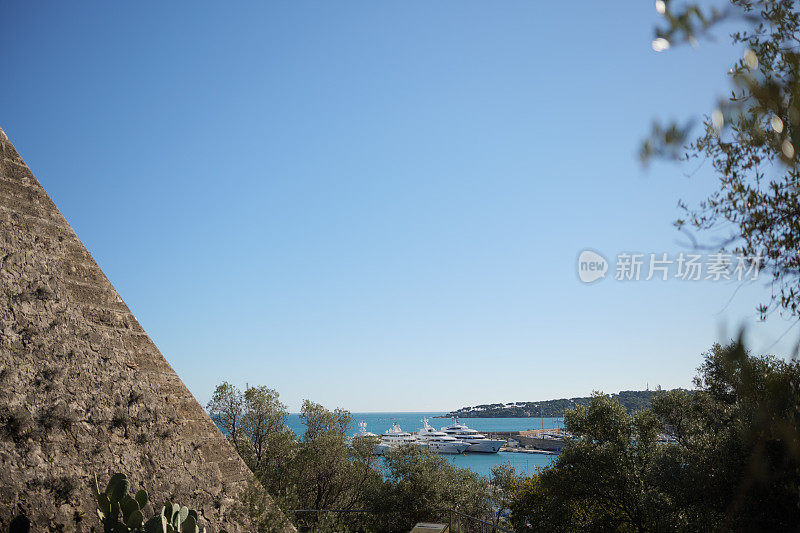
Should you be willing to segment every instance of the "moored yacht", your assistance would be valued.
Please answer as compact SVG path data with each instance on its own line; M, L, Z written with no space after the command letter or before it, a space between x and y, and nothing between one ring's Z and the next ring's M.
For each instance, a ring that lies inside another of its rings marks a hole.
M422 419L423 427L417 432L417 438L420 444L427 446L428 449L434 452L444 454L460 454L468 449L470 445L441 431L438 431L429 425L427 417Z
M351 442L356 439L368 439L376 442L375 447L372 453L375 454L383 454L383 449L378 450L381 445L378 438L378 435L367 431L367 424L364 420L359 423L359 431L351 438Z
M397 423L393 423L392 427L380 435L380 440L375 449L375 453L379 455L390 449L399 447L403 445L411 445L418 444L417 438L407 432L403 431Z
M367 424L364 420L358 423L359 427L359 432L354 435L354 438L361 437L379 437L375 434L367 431Z
M485 435L458 422L458 418L456 417L453 424L442 428L442 432L468 444L467 452L497 453L501 446L505 445L505 440L496 440L487 438Z

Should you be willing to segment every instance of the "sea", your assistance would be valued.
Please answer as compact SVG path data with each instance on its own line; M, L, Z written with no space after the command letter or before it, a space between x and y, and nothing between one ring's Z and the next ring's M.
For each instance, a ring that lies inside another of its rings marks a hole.
M551 455L505 452L499 452L495 454L481 453L470 453L459 455L443 455L449 461L457 466L467 468L487 477L491 475L491 469L498 464L505 463L514 467L518 473L530 475L538 469L549 465L555 456ZM372 413L351 413L352 419L349 434L353 436L358 430L358 424L363 421L367 423L367 431L380 435L396 423L405 431L416 431L422 427L422 418L428 418L431 426L438 429L453 423L451 418L440 418L447 413L402 412ZM459 422L482 432L507 431L521 431L535 429L551 429L563 426L563 419L534 417L536 418L459 418ZM305 428L298 413L291 413L287 420L287 426L298 435L303 435Z

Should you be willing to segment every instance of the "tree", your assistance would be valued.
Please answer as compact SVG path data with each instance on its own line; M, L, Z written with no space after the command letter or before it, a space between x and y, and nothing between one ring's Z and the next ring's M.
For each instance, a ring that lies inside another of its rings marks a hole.
M285 494L289 480L288 466L296 452L295 436L285 424L288 413L285 406L280 402L278 393L266 387L249 387L244 394L236 387L225 381L217 386L207 407L210 416L232 444L248 466L272 495L278 499Z
M279 401L279 396L277 392L264 386L249 387L244 394L244 412L241 423L242 431L247 438L253 454L251 469L258 473L270 459L272 450L270 445L281 438L288 413L286 406Z
M375 444L357 439L351 445L345 433L349 427L351 416L349 412L339 409L331 411L316 403L305 400L301 410L301 418L307 429L300 440L298 452L291 465L295 503L299 507L305 509L358 509L369 508L371 495L377 492L382 482L380 474L375 467L376 458L372 453ZM311 525L317 530L327 527L336 530L356 530L372 517L359 514L322 516L304 514L297 517L300 524Z
M716 528L745 531L794 531L800 523L800 366L797 361L788 362L768 356L752 356L740 341L724 346L716 344L706 353L695 382L699 389L691 393L684 391L670 391L654 401L653 410L678 442L672 447L675 459L664 464L664 490L671 494L675 505L681 508L692 521Z
M494 509L492 521L495 525L507 525L504 516L510 508L513 494L518 482L518 476L514 467L509 464L504 462L495 466L491 470L491 474L489 486L492 503L492 508Z
M311 441L321 435L332 434L344 436L349 428L352 418L349 412L338 408L333 411L329 411L321 405L305 399L301 409L301 419L306 427L303 439L307 441Z
M227 382L224 382L217 386L211 398L206 407L210 417L233 445L236 450L240 451L240 429L243 413L243 406L244 400L241 391L236 387Z
M574 410L567 412L565 420L568 431L574 435L552 468L547 468L523 485L512 503L512 522L516 531L543 530L547 528L595 531L658 531L667 511L664 497L650 481L652 474L651 468L661 451L657 446L658 420L649 410L629 415L616 399L596 393L588 407L579 406Z
M285 505L294 500L290 495L293 491L294 476L292 470L292 465L300 448L295 435L288 427L284 426L269 435L267 446L267 456L261 462L258 470L254 472L261 483L275 499L280 501Z
M237 431L240 454L259 480L263 488L286 513L293 509L340 510L368 509L370 513L296 513L294 519L299 527L322 531L408 531L417 520L441 518L443 509L453 509L487 520L500 520L492 510L493 498L502 503L512 484L513 470L499 469L495 477L505 490L489 493L488 480L469 470L457 468L442 457L415 447L393 451L382 458L373 454L378 439L366 437L347 438L352 416L345 409L330 410L306 399L301 410L301 419L306 428L299 439L285 426L287 408L279 401L277 392L265 387L253 387L245 392ZM223 383L215 394L214 419L223 422L231 419L219 415L234 397L229 384ZM249 491L240 506L243 512L256 514L264 507L261 491Z
M430 521L433 517L446 518L446 510L453 509L484 520L491 520L493 515L487 479L468 469L456 467L441 456L415 446L403 446L384 454L384 473L386 481L380 492L375 493L373 508L382 512L378 516L384 520L375 530L384 531L409 531L417 521Z
M798 157L800 140L800 16L793 0L731 0L730 8L722 10L689 4L673 10L673 2L655 2L665 21L656 31L655 49L663 51L672 44L698 41L722 22L738 24L738 30L730 34L733 45L745 47L744 55L728 71L733 87L729 98L719 102L716 109L705 117L699 131L692 127L691 120L682 126L675 122L665 126L656 124L650 137L642 146L642 156L645 161L657 155L680 160L701 159L710 161L718 179L719 187L695 207L680 202L685 214L675 222L678 229L721 230L729 233L715 247L748 257L758 257L772 274L775 289L767 302L758 307L763 317L772 309L781 308L796 316L800 310L800 215Z
M715 345L705 356L695 381L696 391L668 391L654 396L652 409L629 416L617 402L602 395L595 396L588 407L578 407L566 416L567 430L573 435L553 466L519 483L511 501L512 521L515 531L568 530L609 531L794 531L800 521L800 365L765 356L751 356L738 341L725 346ZM667 432L672 438L670 442L659 442L660 432Z

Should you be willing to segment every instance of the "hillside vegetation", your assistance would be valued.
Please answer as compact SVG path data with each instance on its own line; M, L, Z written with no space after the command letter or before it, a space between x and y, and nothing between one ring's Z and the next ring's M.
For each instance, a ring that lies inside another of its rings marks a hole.
M547 417L563 417L566 410L575 408L577 406L585 406L590 404L592 397L581 397L558 399L535 402L519 402L487 404L470 407L463 407L447 414L448 417L485 418L513 418L536 417L542 416ZM658 391L646 390L642 391L621 391L617 394L607 395L612 399L617 400L625 408L628 413L633 413L650 408L652 396Z

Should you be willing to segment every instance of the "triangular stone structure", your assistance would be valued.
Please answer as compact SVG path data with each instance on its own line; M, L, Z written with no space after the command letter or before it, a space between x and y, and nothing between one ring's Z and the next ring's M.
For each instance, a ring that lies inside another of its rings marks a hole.
M112 472L125 472L134 485L146 489L158 510L165 500L177 501L201 511L210 530L251 531L256 530L236 509L242 494L252 482L252 474L152 342L0 128L0 531L7 531L12 517L24 512L33 523L32 531L87 531L98 525L93 487L94 474L106 481ZM268 502L269 514L280 521L286 519Z

